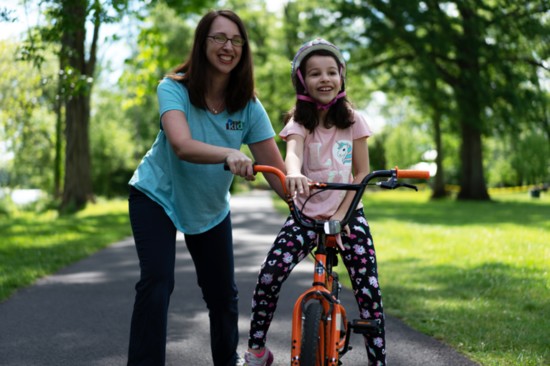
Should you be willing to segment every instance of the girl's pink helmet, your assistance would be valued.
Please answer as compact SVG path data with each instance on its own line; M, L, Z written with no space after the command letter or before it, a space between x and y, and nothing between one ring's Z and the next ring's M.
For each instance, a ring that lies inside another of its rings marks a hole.
M346 64L345 60L340 50L333 44L321 38L317 38L303 44L294 57L291 66L291 76L294 87L296 88L297 83L301 76L299 70L301 64L304 59L310 54L315 51L322 50L330 52L338 61L341 66L340 74L344 80L345 74Z

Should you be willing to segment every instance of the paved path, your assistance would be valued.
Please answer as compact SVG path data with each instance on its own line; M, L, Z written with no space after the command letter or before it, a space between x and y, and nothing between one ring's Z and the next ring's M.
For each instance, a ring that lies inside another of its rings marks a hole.
M129 325L134 292L133 287L138 275L137 257L133 245L133 239L129 238L39 281L33 286L21 290L0 304L0 366L125 366ZM284 219L271 208L268 192L254 192L247 195L233 197L232 202L237 279L240 291L240 306L241 354L245 347L251 296L260 264ZM167 366L210 366L208 316L196 283L194 268L181 236L177 242L176 287L171 302L167 351ZM387 321L389 364L395 366L473 366L477 365L442 344L409 328L390 316ZM311 281L311 262L305 259L295 270L283 288L279 307L269 334L269 345L276 355L274 366L289 365L290 316L294 299ZM344 357L345 365L366 365L366 356L359 337L355 335L352 339L355 348ZM344 291L344 300L353 315L354 303L349 291Z

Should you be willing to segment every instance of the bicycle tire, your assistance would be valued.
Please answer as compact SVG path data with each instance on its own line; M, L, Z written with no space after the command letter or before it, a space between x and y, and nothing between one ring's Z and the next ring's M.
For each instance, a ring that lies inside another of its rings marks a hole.
M311 300L305 305L304 316L302 326L302 339L300 357L300 366L316 366L322 364L317 350L324 348L319 348L321 340L319 333L321 326L322 318L321 320L323 310L321 302L318 300Z

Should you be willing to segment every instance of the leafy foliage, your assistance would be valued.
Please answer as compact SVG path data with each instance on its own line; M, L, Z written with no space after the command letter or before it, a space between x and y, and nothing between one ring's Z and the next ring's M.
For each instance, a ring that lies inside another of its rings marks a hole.
M64 175L63 167L54 174L55 159L64 158L65 140L58 144L56 134L65 127L58 124L63 112L56 114L60 98L92 91L90 130L91 169L94 193L111 195L123 191L124 181L149 147L158 131L158 112L155 90L159 80L187 57L196 23L205 10L215 5L234 9L247 24L254 58L257 93L271 119L276 132L281 131L283 114L294 104L295 98L289 75L291 58L302 43L314 37L324 37L339 45L348 61L347 90L350 101L372 121L382 119L386 124L369 141L372 167L404 166L414 162L427 150L438 148L447 183L458 184L463 174L464 160L460 153L466 145L462 136L464 105L458 102L456 83L463 81L459 69L465 65L458 44L465 31L464 14L471 9L477 31L479 78L471 82L476 94L461 93L467 99L476 97L480 107L478 126L483 134L482 157L489 186L497 186L545 182L549 180L548 84L548 34L547 1L508 2L499 0L481 2L474 10L469 2L399 1L332 2L316 1L292 1L284 4L278 14L268 11L268 1L255 0L143 2L109 1L112 11L92 5L88 10L103 25L114 24L126 16L125 31L116 33L111 39L121 41L125 39L132 49L118 83L98 82L107 69L100 67L89 77L66 65L60 69L57 58L62 23L55 21L61 14L60 1L47 0L43 5L47 22L39 28L30 29L26 41L2 49L0 67L5 77L0 82L1 150L14 159L0 162L0 180L5 184L41 188L51 192L57 175ZM369 115L376 93L386 97L379 116ZM436 146L436 133L440 129L440 146ZM15 54L21 62L14 63Z
M191 48L193 37L193 27L177 15L176 11L167 7L162 3L158 3L151 11L149 16L145 18L144 25L138 36L136 45L130 58L125 61L126 68L119 81L120 90L125 96L122 106L129 119L133 122L132 131L136 145L136 157L141 157L149 147L158 131L159 127L159 121L156 94L156 87L165 74L171 71L184 60Z
M481 134L490 135L496 131L520 129L530 123L538 123L549 138L549 119L547 110L548 94L541 90L539 72L547 71L549 25L546 16L550 5L545 1L529 1L518 3L503 1L470 2L456 1L441 3L434 1L372 1L361 2L341 2L342 17L337 21L358 24L357 30L351 33L350 42L356 43L358 55L363 55L364 68L374 77L389 74L385 89L413 95L436 115L450 117L461 136L462 146L460 151L462 198L484 198L484 183L481 161ZM447 99L450 94L455 104L446 105L440 102Z
M91 135L92 174L94 190L97 195L110 198L127 195L128 190L127 184L135 168L135 147L132 122L124 110L119 107L123 104L122 95L104 89L95 96L97 107L93 115L92 122L93 133Z
M40 73L36 72L30 64L16 60L18 44L7 41L0 41L0 72L3 76L0 81L0 138L5 148L13 154L13 159L0 161L0 164L6 164L6 184L12 187L19 186L52 189L52 177L51 172L53 161L53 116L48 110L54 93L50 81L54 71L49 63Z

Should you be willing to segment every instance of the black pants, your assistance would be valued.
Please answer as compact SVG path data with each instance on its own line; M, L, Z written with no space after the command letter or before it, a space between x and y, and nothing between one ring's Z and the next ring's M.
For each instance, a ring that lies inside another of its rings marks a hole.
M174 288L175 244L177 230L163 208L138 190L132 187L130 191L129 204L130 219L140 266L140 279L135 286L136 294L131 323L128 362L128 366L161 366L165 364L165 357L168 311L171 294ZM209 312L212 357L215 366L234 366L237 358L238 330L238 293L234 278L234 262L230 214L219 225L204 233L196 235L185 235L186 244L195 265L199 285Z
M296 223L290 215L278 234L261 267L252 301L252 312L248 346L253 349L258 349L265 346L268 331L276 309L282 285L289 277L293 268L300 262L314 249L318 236L310 230ZM373 241L369 226L362 209L357 209L352 216L349 223L350 233L342 236L344 250L340 251L342 261L348 271L361 318L366 319L376 319L381 327L381 334L365 337L365 343L369 364L379 366L386 365L386 355L384 317L382 305L382 295L378 281L378 273L376 255Z

